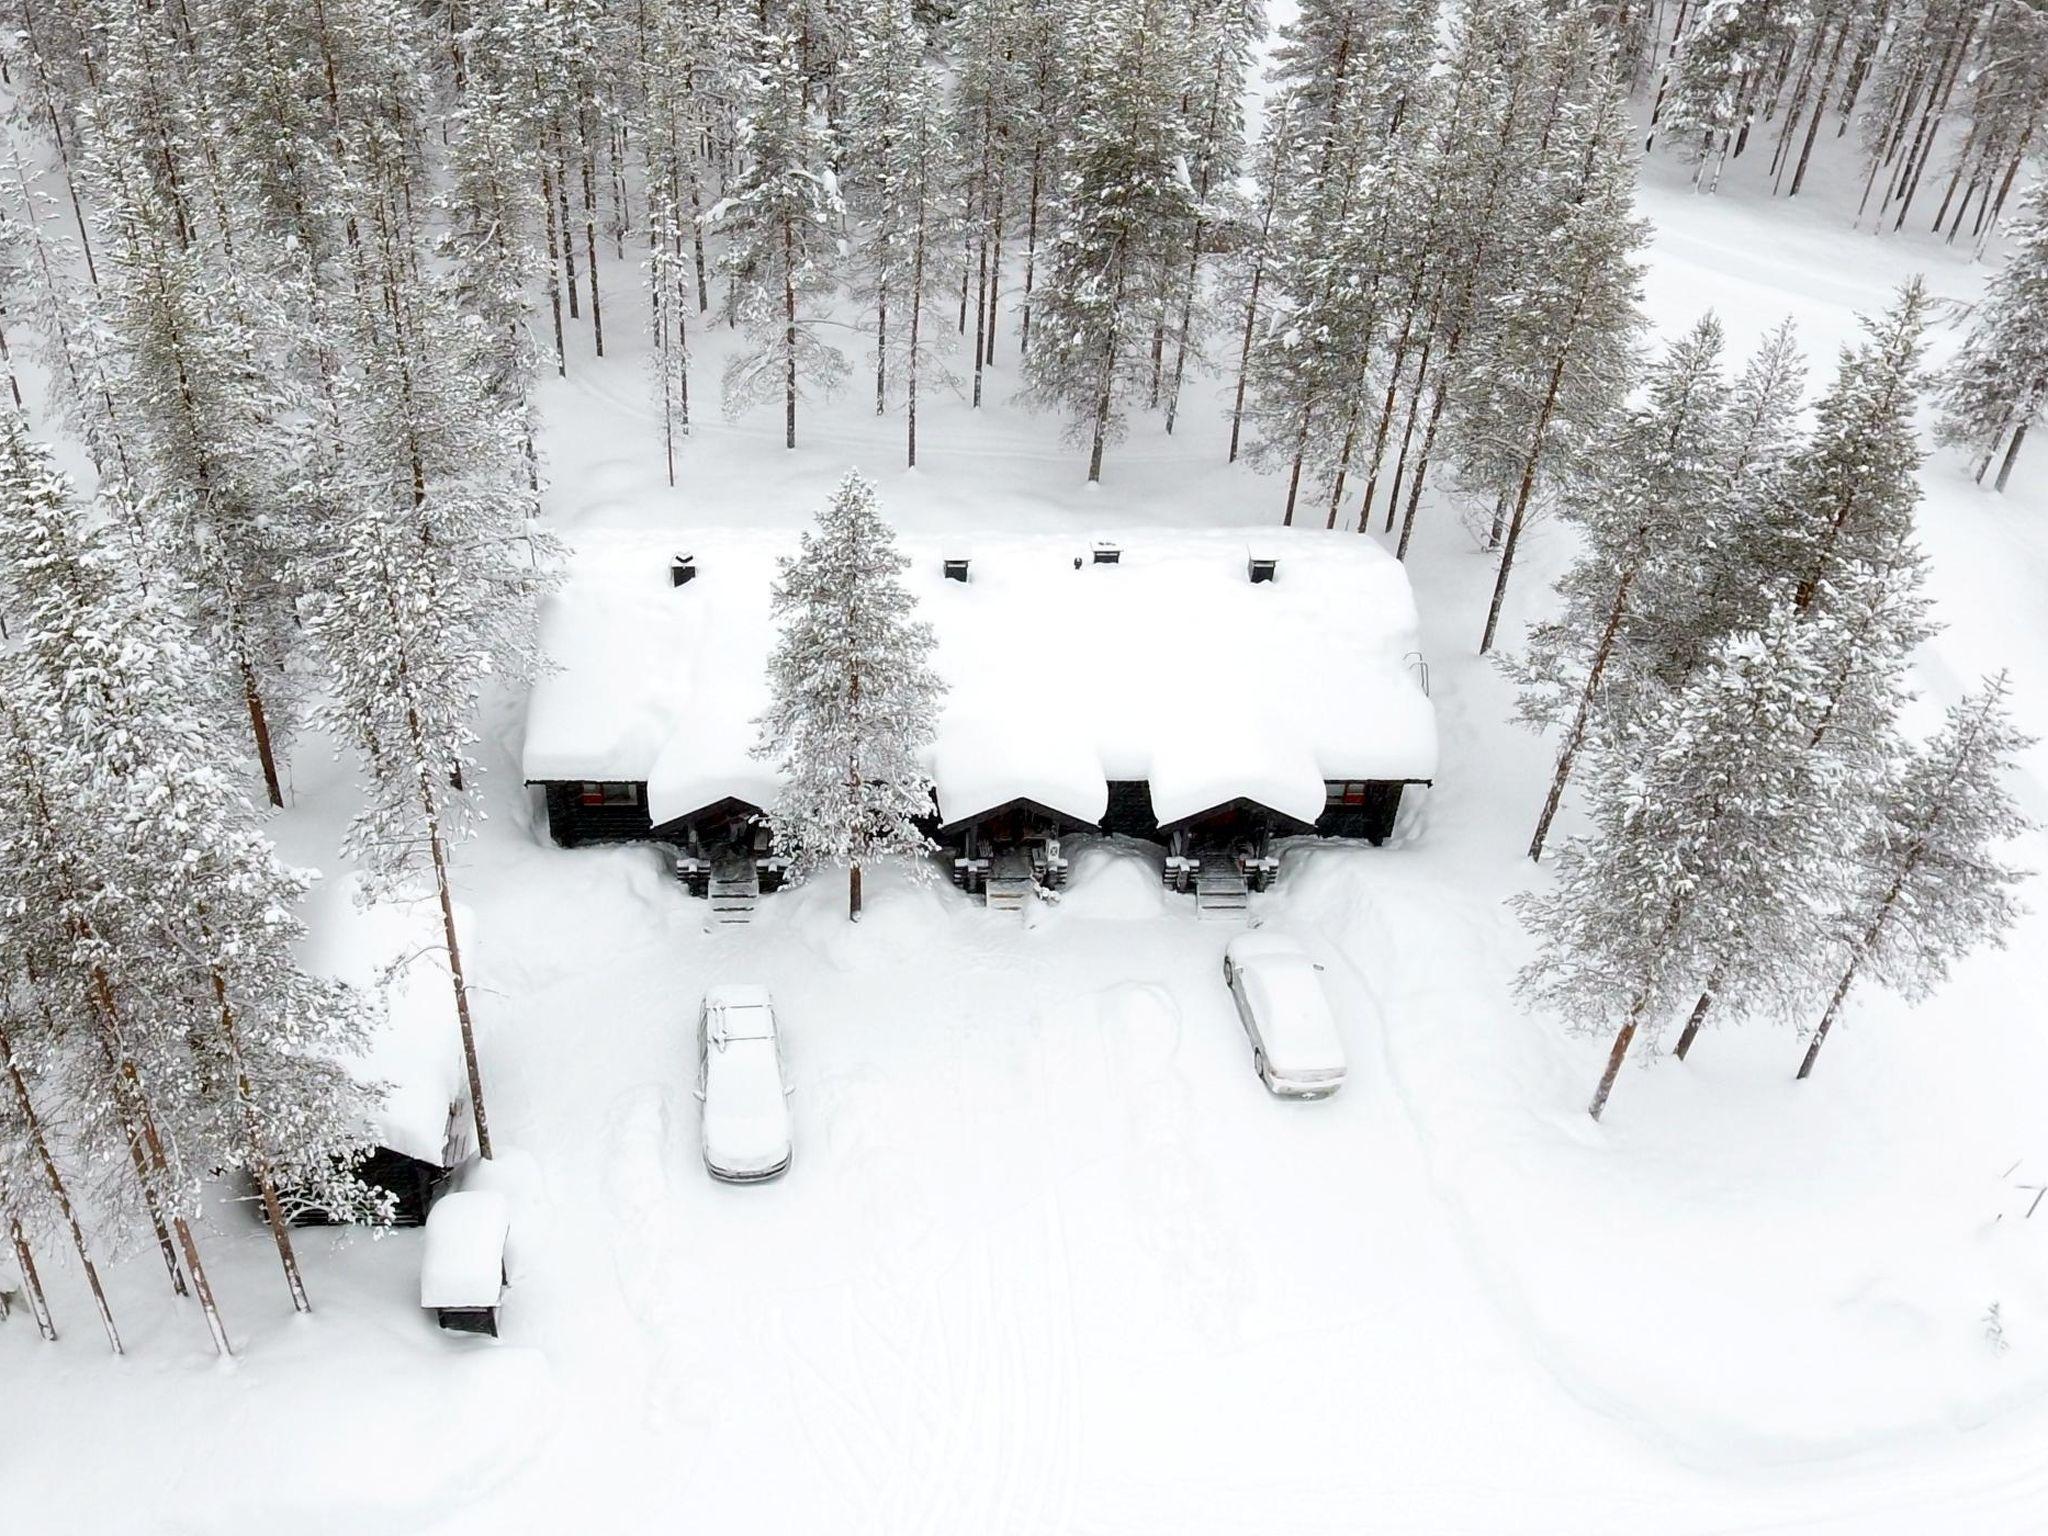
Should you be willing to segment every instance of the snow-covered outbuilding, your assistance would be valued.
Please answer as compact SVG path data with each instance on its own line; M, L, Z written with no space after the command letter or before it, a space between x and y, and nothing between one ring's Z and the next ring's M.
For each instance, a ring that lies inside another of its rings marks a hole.
M1294 832L1385 840L1406 787L1434 778L1438 738L1419 660L1416 611L1404 568L1369 538L1267 528L1229 531L1134 530L1108 541L1057 535L979 535L967 541L905 537L906 583L938 636L934 664L949 686L929 764L936 788L933 829L963 885L1063 876L1058 838L1085 829L1156 839L1168 845L1168 879L1185 886L1227 867L1256 885L1272 870L1271 837ZM685 876L702 887L778 873L756 816L776 795L774 772L751 752L764 708L776 558L795 550L793 533L698 529L686 541L645 531L580 533L564 584L543 613L542 644L554 667L533 690L524 749L524 777L544 790L551 835L563 845L650 838L676 847Z
M478 1189L445 1194L435 1203L427 1219L420 1282L421 1306L435 1312L443 1329L497 1336L498 1312L505 1281L505 1253L510 1224L510 1202L502 1192Z

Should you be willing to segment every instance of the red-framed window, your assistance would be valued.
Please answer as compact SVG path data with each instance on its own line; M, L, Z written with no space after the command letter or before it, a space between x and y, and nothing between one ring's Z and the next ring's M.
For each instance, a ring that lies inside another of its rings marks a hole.
M641 803L641 787L637 783L625 781L608 781L604 782L583 782L580 787L580 804L586 807L638 807Z
M1365 804L1367 787L1365 781L1326 781L1326 807L1361 807Z

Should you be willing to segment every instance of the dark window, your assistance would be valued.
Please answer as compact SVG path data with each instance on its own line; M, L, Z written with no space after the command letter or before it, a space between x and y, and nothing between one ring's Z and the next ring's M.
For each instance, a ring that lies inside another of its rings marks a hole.
M1326 781L1326 806L1364 806L1366 798L1366 783L1362 781Z
M587 807L622 806L638 806L641 802L640 786L633 782L585 782L581 785L580 802Z

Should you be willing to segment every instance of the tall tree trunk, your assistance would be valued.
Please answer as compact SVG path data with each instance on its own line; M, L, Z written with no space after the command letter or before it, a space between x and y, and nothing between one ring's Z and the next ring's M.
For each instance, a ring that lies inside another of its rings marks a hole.
M1497 633L1500 616L1514 561L1540 465L1546 450L1549 427L1569 357L1571 338L1568 334L1560 348L1522 473L1502 553L1497 577L1479 650L1482 656L1490 651Z
M1702 1025L1716 998L1723 981L1722 974L1718 970L1710 978L1705 988L1697 1000L1677 1043L1673 1054L1681 1061L1685 1060L1697 1036Z
M3 1020L0 1018L0 1062L4 1062L30 1148L34 1152L69 1233L113 1354L121 1355L124 1351L102 1283L66 1182L58 1166L44 1130L40 1114L31 1096Z
M792 227L786 218L782 225L783 245L783 278L785 321L784 349L785 359L786 449L796 448L796 416L798 381L797 370L797 311Z
M1860 947L1851 958L1831 996L1821 1019L1815 1029L1796 1074L1796 1080L1804 1080L1810 1076L1822 1046L1857 976L1865 951Z
M236 1090L251 1173L254 1178L295 1310L304 1314L312 1311L290 1235L289 1226L279 1198L268 1151L263 1145L256 1112L255 1097L240 1043L236 1014L219 966L209 967L221 1035L236 1073Z
M10 1238L32 1313L42 1337L49 1342L57 1342L58 1335L53 1323L26 1233L19 1220L10 1216L9 1221Z
M554 190L550 174L544 164L542 173L546 244L550 254L548 268L548 289L557 359L557 376L566 377L566 353L560 270L554 254L558 248Z
M1590 1117L1597 1122L1601 1117L1614 1085L1638 1029L1641 1014L1647 1005L1647 999L1639 997L1625 1022L1618 1031L1588 1110Z
M1628 596L1641 565L1643 553L1640 546L1647 530L1637 529L1636 550L1619 579L1610 612L1590 663L1571 725L1561 745L1549 790L1528 851L1531 860L1539 862L1547 836L1570 778L1589 723L1593 701L1597 695L1627 609Z
M2001 493L2005 490L2028 430L2029 422L2023 417L2012 433L1995 481L1995 490Z
M588 268L595 355L600 358L605 355L599 282L597 221L597 201L594 178L594 153L586 128L582 131L583 151L581 172L584 209L587 263Z
M1408 493L1396 555L1397 560L1404 561L1411 542L1421 496L1425 486L1434 443L1447 401L1447 385L1441 371L1433 387L1431 408Z
M430 851L457 1015L479 1154L487 1162L493 1155L486 1105L463 961L460 948L446 858L446 851L438 815L430 807L427 816Z

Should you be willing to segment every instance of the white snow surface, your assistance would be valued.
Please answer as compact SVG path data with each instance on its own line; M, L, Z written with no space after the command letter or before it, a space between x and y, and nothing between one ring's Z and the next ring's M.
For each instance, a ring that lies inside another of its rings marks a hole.
M1119 563L1093 563L1093 534L978 535L966 584L942 577L955 541L907 536L905 582L938 637L934 664L950 686L930 763L945 824L1024 797L1091 824L1103 815L1109 780L1151 780L1154 813L1167 823L1244 796L1308 823L1323 811L1325 779L1430 779L1437 769L1436 724L1417 672L1417 616L1405 571L1376 542L1351 534L1265 528L1177 531L1141 527L1118 534ZM679 588L669 581L673 534L579 529L567 581L544 615L543 641L555 669L533 690L523 769L528 780L645 780L656 826L731 796L765 806L775 794L773 774L750 752L766 702L764 666L774 633L768 610L777 557L795 548L790 533L713 527L688 534L699 574ZM1246 560L1252 545L1279 559L1277 580L1250 583Z
M477 1308L497 1306L502 1293L505 1248L510 1224L510 1202L504 1194L486 1189L465 1189L440 1196L429 1213L425 1229L420 1281L420 1305L426 1308Z

